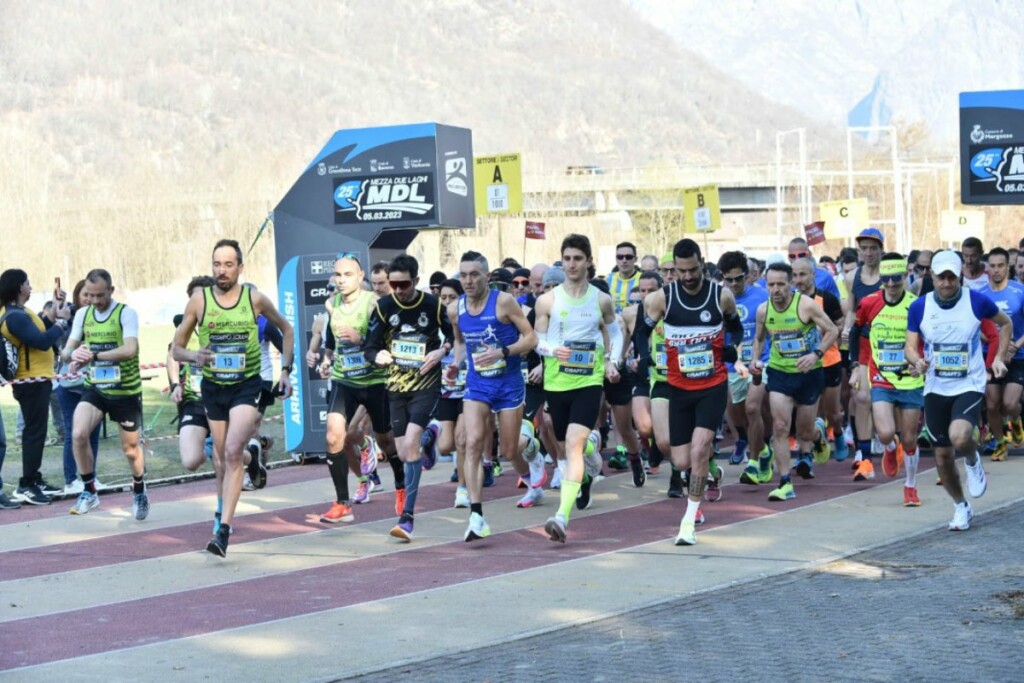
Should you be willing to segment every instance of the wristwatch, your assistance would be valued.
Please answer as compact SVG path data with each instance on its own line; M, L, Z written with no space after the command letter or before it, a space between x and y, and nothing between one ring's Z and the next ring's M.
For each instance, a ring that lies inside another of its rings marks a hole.
M510 351L509 347L502 347L502 353L503 357L507 359L510 355Z
M282 374L286 373L290 375L292 371L292 366L290 365L282 365L281 370Z
M820 359L823 357L824 353L821 349L813 349L813 353L815 353L819 358Z

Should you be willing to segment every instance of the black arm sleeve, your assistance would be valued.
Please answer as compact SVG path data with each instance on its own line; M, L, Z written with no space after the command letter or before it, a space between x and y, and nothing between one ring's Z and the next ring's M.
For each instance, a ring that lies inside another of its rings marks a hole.
M744 331L743 325L741 320L737 314L733 313L724 317L723 328L726 333L726 346L735 346L742 343Z
M364 357L371 363L375 362L377 354L384 348L386 329L386 323L381 310L379 301L374 310L370 315L369 326L363 345Z
M849 359L851 363L859 363L859 346L862 335L867 331L859 325L855 323L851 328L849 336Z
M654 327L654 323L646 314L645 310L642 309L637 311L637 317L634 328L633 338L633 342L635 354L642 364L649 366L651 358L651 350L650 337Z
M283 335L279 328L268 321L264 329L264 338L271 343L277 350L280 354L282 352L283 344Z
M39 350L48 350L61 339L62 331L59 326L53 325L44 332L39 330L28 315L23 313L14 313L5 320L8 331L26 346Z
M325 331L326 332L323 347L332 351L336 350L336 340L330 325L328 324Z
M450 349L454 347L454 331L450 319L444 306L438 300L438 321L444 342L448 344Z

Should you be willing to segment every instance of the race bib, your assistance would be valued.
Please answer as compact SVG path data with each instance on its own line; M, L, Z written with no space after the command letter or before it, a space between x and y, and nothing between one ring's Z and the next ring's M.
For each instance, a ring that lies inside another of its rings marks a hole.
M668 369L668 362L667 345L664 343L655 344L655 352L654 356L655 360L655 368L660 374L664 375Z
M684 377L695 379L710 376L714 369L714 353L710 343L705 343L679 348L678 360L679 370Z
M202 367L200 366L189 365L189 373L188 380L190 391L197 394L201 393Z
M505 359L501 358L489 365L481 365L478 361L479 356L487 351L486 345L478 345L473 348L471 355L473 359L473 367L476 373L482 377L486 377L490 378L502 375L507 370L507 364Z
M90 378L93 383L111 384L120 383L121 379L121 370L119 365L92 365L90 368Z
M213 361L211 365L214 371L221 372L237 372L245 369L245 354L237 353L215 353L213 357Z
M753 349L752 344L745 342L741 345L740 352L740 361L745 364L749 363L752 359L752 351Z
M933 350L933 365L936 377L955 379L966 378L968 373L968 344L935 344Z
M408 368L421 368L424 364L426 353L426 342L422 341L395 339L391 345L391 355L397 365Z
M809 350L806 338L802 332L780 332L774 337L773 342L776 346L780 355L784 358L795 359L807 354Z
M904 343L897 341L879 341L876 355L876 364L879 370L885 372L898 372L902 370L906 367L906 363L904 353Z
M560 368L560 372L568 374L579 375L593 375L596 363L596 354L597 346L596 342L580 342L568 341L565 345L570 351L570 356L568 360L561 362Z

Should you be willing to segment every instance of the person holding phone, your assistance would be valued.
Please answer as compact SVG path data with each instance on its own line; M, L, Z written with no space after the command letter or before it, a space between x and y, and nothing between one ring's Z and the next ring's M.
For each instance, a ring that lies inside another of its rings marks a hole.
M9 269L0 274L0 334L18 353L18 362L13 379L46 378L41 381L13 385L14 398L20 405L26 424L22 433L23 471L12 501L0 489L0 508L19 508L19 502L35 505L45 505L51 502L50 496L63 490L51 486L43 479L40 471L49 418L49 406L54 374L52 348L60 339L67 326L70 313L59 291L54 292L54 306L42 317L25 307L32 293L32 287L26 272L19 269Z

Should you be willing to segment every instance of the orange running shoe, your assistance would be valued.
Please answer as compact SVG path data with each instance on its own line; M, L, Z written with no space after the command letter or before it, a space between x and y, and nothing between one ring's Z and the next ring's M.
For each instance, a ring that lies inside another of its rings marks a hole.
M872 462L867 458L856 463L856 469L852 479L855 481L863 481L869 479L873 479L875 476L874 468Z
M898 473L898 452L901 446L891 447L887 445L884 450L881 461L882 472L888 477L895 477Z
M395 504L395 511L396 515L402 516L406 500L406 490L402 488L400 489L396 489Z
M904 492L904 496L903 507L919 507L921 504L916 487L909 487L905 486L903 490Z
M354 514L349 506L341 503L335 502L332 506L329 511L320 516L320 521L324 523L331 523L333 524L354 522Z

